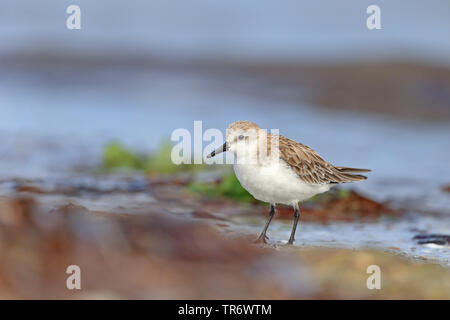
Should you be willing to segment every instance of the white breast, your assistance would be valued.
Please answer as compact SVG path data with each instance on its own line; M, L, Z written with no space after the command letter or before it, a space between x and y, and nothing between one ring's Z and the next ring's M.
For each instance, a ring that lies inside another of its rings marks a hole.
M316 185L303 183L293 170L289 166L286 162L280 159L280 160L269 164L260 166L255 164L234 164L234 170L236 175L242 186L257 199L265 202L291 205L307 199L317 194L328 191L332 185L328 184L322 184Z

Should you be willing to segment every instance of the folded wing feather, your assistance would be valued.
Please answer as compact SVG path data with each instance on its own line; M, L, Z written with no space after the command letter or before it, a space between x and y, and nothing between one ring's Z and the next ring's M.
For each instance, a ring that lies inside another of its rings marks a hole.
M282 136L279 136L280 140L279 141L280 157L295 171L300 179L306 183L315 184L321 184L340 183L360 181L368 178L364 176L352 173L359 172L368 172L371 170L365 169L343 167L336 167L326 161L317 154L314 150L307 146Z

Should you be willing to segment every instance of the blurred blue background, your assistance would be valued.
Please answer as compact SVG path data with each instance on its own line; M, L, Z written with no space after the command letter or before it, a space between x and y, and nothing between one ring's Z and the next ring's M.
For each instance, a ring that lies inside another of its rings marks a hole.
M0 151L0 176L38 177L63 173L74 168L94 166L99 161L102 145L114 138L142 151L152 150L176 128L192 129L194 120L203 120L204 128L226 128L231 122L242 119L254 121L265 128L279 128L282 134L311 146L333 164L373 168L374 173L368 183L357 187L373 189L384 196L394 189L407 194L417 186L428 191L448 182L450 149L450 73L448 68L450 64L450 1L293 1L219 1L206 0L184 1L82 1L39 1L3 0L0 13ZM382 30L368 30L366 8L372 4L380 5ZM81 30L68 30L66 9L71 3L81 7Z

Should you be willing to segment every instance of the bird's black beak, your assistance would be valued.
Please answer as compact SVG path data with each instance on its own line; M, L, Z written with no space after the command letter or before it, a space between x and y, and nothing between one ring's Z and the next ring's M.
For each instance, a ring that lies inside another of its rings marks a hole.
M212 152L207 156L207 158L211 158L218 154L219 154L228 150L228 146L226 142L223 145Z

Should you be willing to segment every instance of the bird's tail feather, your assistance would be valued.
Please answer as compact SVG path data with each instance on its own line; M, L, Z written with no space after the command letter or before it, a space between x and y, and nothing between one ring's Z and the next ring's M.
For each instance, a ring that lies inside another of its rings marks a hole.
M363 175L357 174L354 173L366 172L370 172L372 170L366 169L355 168L343 167L335 167L339 173L344 183L345 182L352 182L361 181L367 179L367 177Z
M342 176L344 179L343 183L344 182L353 182L365 180L368 178L366 176L357 174L353 174L343 173Z
M369 172L372 170L368 169L355 168L345 167L334 167L340 172L345 173L350 173L365 172Z

